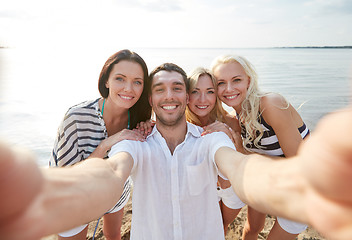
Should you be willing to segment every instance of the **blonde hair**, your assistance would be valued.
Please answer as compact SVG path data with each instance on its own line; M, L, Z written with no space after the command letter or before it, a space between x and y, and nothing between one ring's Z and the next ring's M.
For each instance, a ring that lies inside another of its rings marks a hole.
M190 83L189 94L193 90L198 82L199 78L203 75L207 75L210 77L215 89L216 93L216 100L214 108L213 108L209 114L209 119L212 123L216 120L223 122L225 121L226 111L223 109L222 104L220 100L217 95L217 85L215 77L212 74L209 70L201 67L199 67L195 69L188 75L188 78ZM186 110L186 120L196 125L200 126L202 125L200 120L198 116L191 111L187 105Z
M245 137L243 140L245 149L249 151L251 150L246 147L249 143L253 142L256 147L260 148L258 143L263 135L264 131L259 121L261 113L260 108L260 98L266 94L262 93L259 88L258 83L258 76L254 67L247 59L241 56L233 55L224 55L216 58L213 62L211 66L212 71L214 72L215 68L222 64L231 63L239 63L243 68L248 76L250 80L250 85L249 85L245 100L242 102L241 107L242 109L240 113L238 113L241 126L244 126L246 131Z

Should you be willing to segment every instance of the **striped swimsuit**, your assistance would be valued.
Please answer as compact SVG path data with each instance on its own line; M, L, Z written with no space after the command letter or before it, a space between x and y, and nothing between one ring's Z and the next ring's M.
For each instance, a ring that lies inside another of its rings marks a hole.
M88 158L92 152L96 149L100 142L108 137L106 127L100 111L98 102L99 98L92 101L87 101L71 107L66 114L58 129L57 137L55 141L54 146L49 164L50 167L60 167L69 166L84 160ZM131 181L129 177L125 184L123 193L120 199L111 211L124 205L128 200L131 189Z
M273 128L268 124L267 124L262 116L260 116L260 122L262 127L264 131L263 135L258 144L261 148L256 147L253 142L246 145L247 148L254 152L267 155L285 157ZM298 129L301 135L302 139L309 135L310 131L309 130L306 126L304 122L303 125L299 128ZM241 125L241 134L244 139L246 135L245 127Z

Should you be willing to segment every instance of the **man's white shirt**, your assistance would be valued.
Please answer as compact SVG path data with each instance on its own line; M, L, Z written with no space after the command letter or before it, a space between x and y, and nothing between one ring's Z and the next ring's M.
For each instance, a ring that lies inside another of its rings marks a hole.
M131 240L151 239L156 240L207 239L211 240L224 239L222 219L218 201L216 188L218 172L214 158L216 151L222 147L234 148L233 143L225 133L217 132L201 137L203 129L187 122L187 133L184 141L176 147L172 155L165 141L155 126L145 142L125 140L114 145L109 153L110 157L120 152L128 152L134 160L131 176L133 180L132 215Z

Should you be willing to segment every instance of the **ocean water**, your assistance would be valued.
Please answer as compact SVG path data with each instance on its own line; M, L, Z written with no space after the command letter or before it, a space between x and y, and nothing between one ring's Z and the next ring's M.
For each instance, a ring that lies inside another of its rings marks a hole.
M93 99L99 97L97 86L98 77L105 60L118 49L106 49L100 47L95 49L72 49L58 48L57 50L49 49L0 49L0 138L14 144L26 147L34 151L37 156L39 165L46 166L49 158L58 126L68 108L73 105L89 99ZM281 93L297 109L310 129L314 130L317 123L324 115L347 105L351 98L352 68L352 49L306 49L284 48L248 49L161 49L139 48L133 50L140 54L148 64L149 71L160 64L166 62L172 62L182 66L187 73L197 66L209 67L214 58L223 54L238 54L244 56L252 62L256 68L259 75L259 83L262 90Z

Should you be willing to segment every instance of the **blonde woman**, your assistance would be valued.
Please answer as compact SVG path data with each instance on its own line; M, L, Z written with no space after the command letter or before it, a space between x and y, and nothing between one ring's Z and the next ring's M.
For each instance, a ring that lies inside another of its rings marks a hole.
M197 68L192 71L188 77L190 81L189 102L186 109L186 117L187 121L202 127L206 130L203 134L213 131L224 131L233 141L236 145L236 149L242 149L242 141L240 135L240 128L237 119L231 116L224 110L220 101L217 96L216 81L210 71L204 68ZM218 179L218 195L223 221L225 235L229 225L236 217L238 213L245 204L240 200L234 192L229 181L219 176ZM233 131L229 130L229 128L234 129L238 134Z
M275 93L263 93L259 90L257 73L251 63L243 57L227 55L229 56L221 56L215 59L212 65L212 71L217 81L218 93L220 100L235 110L242 129L243 144L245 149L250 152L256 152L261 154L282 157L290 157L296 155L299 146L305 137L309 136L309 131L302 119L294 107L285 100L283 96ZM277 239L284 240L293 239L307 227L303 224L297 223L280 218L278 218L270 232L267 239ZM259 232L263 229L265 221L266 214L258 212L248 206L248 212L247 221L243 233L243 240L257 239Z

